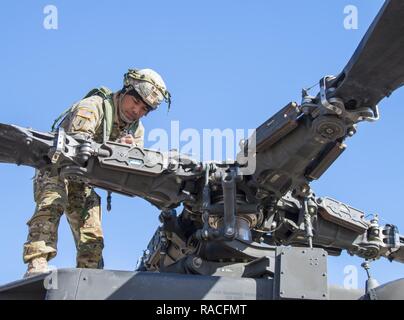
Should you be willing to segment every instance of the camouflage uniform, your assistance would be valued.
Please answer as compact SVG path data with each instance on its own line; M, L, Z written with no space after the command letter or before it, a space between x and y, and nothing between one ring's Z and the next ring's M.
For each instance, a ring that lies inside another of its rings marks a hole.
M96 192L89 186L79 182L71 181L57 177L50 177L46 171L37 171L34 181L34 198L37 205L33 216L27 223L29 230L27 241L24 245L23 259L26 264L34 259L41 258L51 259L57 255L57 233L60 217L65 213L74 237L77 250L77 267L90 268L102 268L103 264L102 256L103 242L103 236L101 224L101 213L100 198ZM103 135L103 122L104 114L103 107L104 99L96 95L84 99L75 104L60 125L68 132L89 134L96 142L101 142ZM135 132L128 131L131 126L119 120L118 111L116 106L114 120L109 140L116 141L130 133L134 138L134 144L143 148L144 128L140 121ZM114 94L111 102L117 106L117 94Z

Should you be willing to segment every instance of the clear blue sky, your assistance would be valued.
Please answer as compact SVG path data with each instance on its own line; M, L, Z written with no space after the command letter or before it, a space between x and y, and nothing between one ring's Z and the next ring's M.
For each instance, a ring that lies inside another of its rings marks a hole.
M130 67L152 67L164 76L173 97L172 111L168 115L164 108L144 119L147 134L153 128L169 128L171 120L179 120L181 128L220 128L255 128L290 101L300 101L300 88L313 84L325 75L338 73L348 60L382 4L381 0L324 0L184 1L36 1L2 1L0 15L0 87L2 91L0 122L48 130L54 118L93 87L104 85L116 90L121 87L123 73ZM330 196L371 213L378 213L388 222L396 224L404 232L404 211L401 202L404 193L403 148L404 90L399 90L381 104L382 118L377 124L361 124L358 134L348 141L348 149L329 171L313 187L318 195ZM26 222L34 211L31 180L34 169L1 164L0 169L0 284L21 278L26 269L22 261L22 249L27 233ZM103 221L106 247L104 252L106 268L132 270L158 224L158 212L143 200L113 195L113 212L104 214ZM51 263L59 268L75 266L75 247L66 221L63 217L59 232L59 254ZM361 260L344 254L339 258L329 258L329 278L331 283L343 285L345 265L360 266ZM373 267L373 274L381 283L404 277L404 265L379 260ZM344 7L350 4L357 5L359 12L359 30L344 30ZM59 30L47 30L43 28L44 8L48 3L58 7ZM364 285L364 272L359 268L360 286Z

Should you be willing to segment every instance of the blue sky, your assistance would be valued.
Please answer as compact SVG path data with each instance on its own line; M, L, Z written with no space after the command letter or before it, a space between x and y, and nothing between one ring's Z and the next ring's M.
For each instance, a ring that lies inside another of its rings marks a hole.
M154 128L169 129L171 120L180 120L180 127L198 129L255 128L290 101L300 101L301 88L312 85L325 75L338 74L348 60L382 4L382 0L316 0L192 1L44 1L13 1L5 0L0 13L0 81L2 92L0 121L47 131L53 120L66 108L96 86L105 85L114 90L120 89L123 75L129 67L151 67L162 74L173 96L172 109L168 114L164 107L144 120L147 135ZM380 122L360 124L357 136L347 141L348 149L327 173L313 187L318 195L330 196L370 213L379 213L386 223L394 223L404 231L404 214L401 202L404 192L403 152L402 143L404 136L402 129L404 90L399 90L380 104L382 116ZM0 283L5 283L21 277L26 270L22 260L22 249L27 233L26 222L33 213L32 181L34 169L2 164L0 168L0 209L2 220L0 227ZM104 252L106 268L132 270L158 224L158 212L143 200L114 195L112 213L104 213L103 220L106 246ZM75 266L75 250L72 235L63 217L59 231L59 254L51 263L59 268ZM365 273L359 267L362 260L344 254L338 258L329 258L329 282L343 285L345 265L353 265L359 268L359 285L364 286ZM386 261L373 263L373 274L381 283L404 277L404 266ZM359 16L359 30L346 30L343 25L345 5L357 5ZM44 7L51 4L58 8L58 30L47 30L43 27Z

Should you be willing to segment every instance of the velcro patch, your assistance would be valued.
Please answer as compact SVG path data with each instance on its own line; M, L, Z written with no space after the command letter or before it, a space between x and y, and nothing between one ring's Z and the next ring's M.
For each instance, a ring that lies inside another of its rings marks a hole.
M83 118L88 119L90 120L95 118L94 112L91 110L86 108L82 108L78 107L77 116L79 116Z
M72 127L74 131L87 132L91 132L94 130L95 124L95 119L94 117L90 117L90 118L77 114L72 121Z

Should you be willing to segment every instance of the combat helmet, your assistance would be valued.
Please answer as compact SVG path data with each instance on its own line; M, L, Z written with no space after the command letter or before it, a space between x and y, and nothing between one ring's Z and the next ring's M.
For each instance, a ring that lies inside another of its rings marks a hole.
M170 108L171 102L171 95L167 89L165 84L162 78L158 73L151 69L129 69L127 73L124 76L124 85L123 92L126 93L134 89L140 96L146 104L149 107L150 111L156 110L160 104L164 101L168 104L168 109Z

